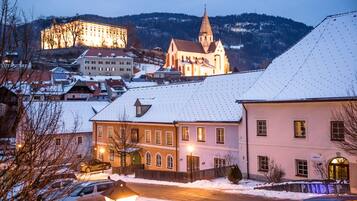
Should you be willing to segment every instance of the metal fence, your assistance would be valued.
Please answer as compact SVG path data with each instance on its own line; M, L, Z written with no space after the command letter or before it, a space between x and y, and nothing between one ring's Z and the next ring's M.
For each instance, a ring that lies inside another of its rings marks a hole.
M225 176L227 172L230 167L221 167L219 168L208 169L204 170L194 171L192 172L192 176L190 172L184 172L162 171L154 170L136 169L135 172L135 177L137 178L141 178L154 180L169 181L185 183L198 180L207 180Z
M136 165L130 165L126 167L112 167L112 172L118 174L131 174L135 173L136 170L140 169L144 169L144 165L142 164L138 164Z

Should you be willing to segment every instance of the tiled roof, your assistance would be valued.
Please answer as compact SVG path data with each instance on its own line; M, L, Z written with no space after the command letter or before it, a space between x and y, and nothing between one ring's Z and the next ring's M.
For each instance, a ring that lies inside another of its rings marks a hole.
M203 48L201 44L200 43L184 40L177 39L173 39L174 42L176 46L179 51L193 52L200 53L205 53Z
M204 81L190 83L166 85L162 86L136 88L128 90L125 94L118 98L101 112L92 118L92 120L105 121L118 121L122 120L138 122L172 123L175 121L211 121L238 122L240 119L241 109L241 105L235 103L235 98L247 90L255 81L262 71L245 73L207 77ZM142 101L150 100L150 108L142 117L136 117L135 103L138 99ZM125 113L126 117L122 118Z
M248 92L237 99L243 101L255 101L259 102L270 101L290 101L318 99L341 99L351 97L350 91L357 88L357 12L351 12L327 17L313 30L294 46L280 56L273 60L261 76Z

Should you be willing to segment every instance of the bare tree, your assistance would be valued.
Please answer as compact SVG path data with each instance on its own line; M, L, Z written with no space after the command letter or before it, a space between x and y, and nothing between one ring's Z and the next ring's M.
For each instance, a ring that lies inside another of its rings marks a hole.
M342 104L341 108L335 111L333 115L335 119L336 119L343 122L344 130L344 139L340 141L335 141L338 146L343 150L348 153L355 155L357 154L357 100L352 100ZM356 94L354 90L351 93L353 97L356 97Z
M328 179L328 163L325 161L315 161L314 163L313 161L313 166L315 173L319 175L322 180L324 180Z
M120 165L125 173L128 166L127 161L126 161L128 156L133 153L138 151L139 149L138 143L140 142L139 130L134 128L130 128L129 124L127 122L127 116L125 112L124 113L119 119L120 121L120 125L114 128L112 137L111 135L110 138L110 144L114 150L117 156L119 156L120 160Z
M81 36L83 32L83 28L81 24L80 20L76 19L69 23L67 28L70 33L72 41L72 47L75 47L78 42L79 44L80 36Z
M284 171L281 167L282 166L277 165L274 160L269 161L268 170L264 175L269 183L277 183L281 182L283 177L285 176L285 172Z

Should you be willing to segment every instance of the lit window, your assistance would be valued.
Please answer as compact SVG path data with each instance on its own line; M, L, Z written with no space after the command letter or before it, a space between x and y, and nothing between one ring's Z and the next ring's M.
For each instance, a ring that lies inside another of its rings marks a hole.
M299 176L304 177L308 177L308 167L307 160L301 160L297 159L295 160L296 164L296 175Z
M224 144L224 128L216 128L216 143L219 144Z
M267 125L266 120L257 120L257 136L267 136Z
M306 125L305 121L301 120L297 120L299 121L294 121L294 134L295 138L306 138Z
M344 122L342 121L331 121L331 140L334 141L343 141L344 139L344 130L345 130L344 126Z
M197 127L197 141L200 142L205 142L205 128L203 127Z
M131 142L134 143L138 143L139 141L139 133L138 129L132 129L131 132Z
M269 168L269 160L267 156L258 156L258 171L265 172L267 172Z
M189 141L189 131L188 127L182 127L182 141Z

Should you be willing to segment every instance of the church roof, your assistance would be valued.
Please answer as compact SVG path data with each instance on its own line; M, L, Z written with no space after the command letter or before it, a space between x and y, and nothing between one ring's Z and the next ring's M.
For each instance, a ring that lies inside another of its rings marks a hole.
M208 35L213 35L213 34L209 20L206 9L205 7L204 15L202 19L202 22L199 35L203 35L201 34L206 33Z
M179 52L180 51L192 52L201 53L205 53L203 48L201 44L196 42L184 40L177 39L173 39L174 42Z

